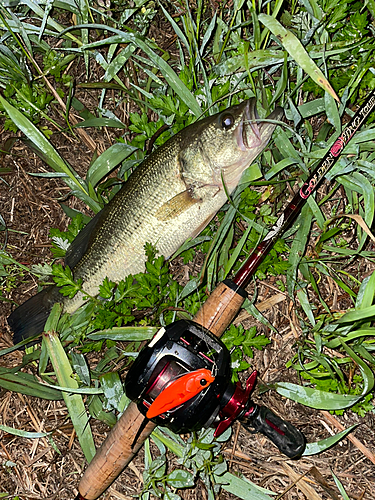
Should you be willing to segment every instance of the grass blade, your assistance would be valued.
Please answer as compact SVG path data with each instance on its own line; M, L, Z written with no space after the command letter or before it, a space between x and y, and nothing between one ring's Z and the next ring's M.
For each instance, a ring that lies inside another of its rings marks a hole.
M40 383L33 375L19 371L16 373L10 373L8 369L0 368L0 386L9 391L17 392L26 395L48 400L61 400L63 396L61 392L56 388L52 388Z
M276 494L269 490L260 487L252 483L245 478L241 478L234 475L228 472L227 472L222 475L216 476L216 480L219 484L221 483L223 489L235 495L235 496L244 500L271 500L272 497L268 496Z
M316 83L330 94L336 101L340 102L338 97L328 81L320 69L310 57L302 44L294 34L286 29L273 17L265 14L260 14L258 18L280 41L289 54L297 63Z
M18 436L29 439L39 439L45 437L49 435L49 433L41 432L32 432L24 431L17 429L4 425L0 425L0 430L16 436Z
M362 309L350 311L345 314L335 322L339 324L343 323L347 323L359 321L375 316L375 305L367 307L366 307Z
M311 324L313 327L316 324L313 312L306 293L303 289L299 289L297 292L297 296L303 309Z
M375 272L373 272L370 277L365 278L362 283L357 295L356 309L364 309L371 306L373 303L375 291Z
M57 334L53 327L57 324L61 310L60 304L55 304L45 327L46 331L43 335L43 341L45 344L59 385L74 389L78 389L78 384L73 375L73 371L67 356ZM63 397L78 438L86 459L90 462L96 453L95 447L85 407L81 395L63 392Z
M47 162L55 171L66 174L68 177L64 180L70 188L78 193L82 193L82 199L96 212L100 210L100 205L90 198L85 182L70 168L43 134L36 128L34 124L17 109L8 103L4 98L0 96L0 102L11 119L16 125L33 143L40 151Z
M266 67L270 65L282 64L284 61L284 55L281 50L269 49L265 49L263 50L257 50L250 53L247 59L246 69L249 70L255 68L259 68ZM235 55L215 65L213 69L214 73L219 76L224 76L235 72L240 68L245 70L244 59L244 54Z
M116 341L142 341L151 339L153 336L159 329L158 327L119 327L106 330L97 331L88 335L88 339L97 340L108 339Z
M313 443L308 443L302 456L309 456L321 453L321 452L325 451L343 439L359 425L357 424L349 427L349 428L342 431L333 436Z
M88 119L78 123L78 124L74 126L74 128L89 127L112 127L116 128L125 129L127 128L125 124L124 124L119 120L117 120L112 118L108 118L101 117L97 118L88 118Z
M126 33L106 25L98 24L88 24L86 25L79 25L74 28L76 29L89 28L96 29L100 29L113 32L119 35L115 38L111 37L111 43L117 42L120 43L133 43L145 53L146 53L155 66L160 70L167 82L173 90L189 108L196 117L200 117L202 114L202 110L194 96L167 62L153 50L150 43L133 33ZM87 44L82 47L82 50L87 50L99 45L95 43L93 44ZM106 41L107 40L99 41L99 44L104 45ZM68 31L68 28L64 33Z
M332 475L341 495L342 495L343 499L344 500L350 500L350 499L344 488L342 484L336 475L332 472Z
M325 109L327 117L327 121L334 127L336 132L341 133L341 120L337 106L337 105L332 95L327 92L326 91L324 99L325 103Z
M130 401L125 394L123 386L118 372L108 372L100 376L100 382L104 392L104 395L107 400L107 409L111 410L113 408L120 412L123 412L125 405Z
M113 145L101 154L90 167L87 174L87 180L94 187L126 158L132 154L137 148L123 143L119 143Z
M298 231L295 236L292 243L289 261L290 266L287 270L287 285L289 294L292 298L297 281L297 269L303 255L304 255L307 242L312 221L312 213L309 206L305 205L301 212L300 218L299 219L300 223Z
M324 410L339 410L350 407L357 403L364 396L362 395L356 396L344 394L337 394L319 390L309 387L304 387L291 383L283 382L274 383L274 387L279 394L287 398L312 408Z
M340 339L342 345L344 349L347 353L358 366L361 372L362 377L364 382L363 387L362 396L364 396L372 390L374 386L374 375L372 371L368 366L342 339Z
M358 330L352 331L343 337L339 337L330 341L325 344L326 346L327 347L331 349L335 349L340 346L341 341L345 339L345 342L349 342L353 340L360 339L363 337L368 337L368 336L372 337L375 336L375 328L373 327L370 327L366 328L362 328Z
M109 64L106 70L106 72L103 78L104 82L110 82L124 66L136 49L134 45L129 45L120 52Z

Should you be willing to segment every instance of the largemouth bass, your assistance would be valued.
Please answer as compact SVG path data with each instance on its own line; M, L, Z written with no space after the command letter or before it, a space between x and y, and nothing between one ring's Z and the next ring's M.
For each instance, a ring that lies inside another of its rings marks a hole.
M168 258L181 246L188 237L195 237L208 223L227 200L227 192L232 193L239 181L243 172L265 147L276 125L258 120L255 99L251 99L215 115L203 119L190 125L175 135L144 160L114 197L81 231L68 249L65 262L72 270L75 280L82 279L83 291L94 297L105 277L117 282L129 275L144 271L146 259L144 245L149 242L156 247L159 253ZM54 302L62 302L64 312L72 313L84 303L84 294L79 293L72 299L62 296L57 286L50 286L29 299L9 316L8 322L13 331L15 343L42 332ZM281 117L282 111L278 108L267 118L274 119Z

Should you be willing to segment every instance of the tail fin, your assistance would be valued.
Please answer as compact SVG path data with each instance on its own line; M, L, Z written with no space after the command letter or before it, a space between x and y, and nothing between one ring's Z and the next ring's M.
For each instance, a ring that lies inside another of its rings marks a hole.
M34 336L43 332L45 324L51 311L53 304L62 298L57 286L49 286L29 299L14 310L8 318L7 321L14 333L13 340L14 344Z

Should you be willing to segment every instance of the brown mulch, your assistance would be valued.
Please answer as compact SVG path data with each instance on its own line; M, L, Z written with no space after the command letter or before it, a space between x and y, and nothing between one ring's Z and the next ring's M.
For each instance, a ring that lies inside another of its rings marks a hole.
M304 432L309 442L325 438L352 424L360 425L351 435L358 441L347 438L331 449L319 455L292 461L281 455L267 439L257 434L251 434L235 423L232 439L222 449L232 471L241 475L260 486L275 491L277 499L294 500L338 500L342 498L333 479L332 472L341 481L350 498L357 500L373 500L375 488L375 446L374 423L371 415L361 418L349 411L342 416L334 416L296 404L279 396L272 391L262 395L255 394L253 399L268 406ZM6 492L10 498L31 499L71 499L75 497L80 476L87 466L63 402L50 402L0 389L0 424L32 432L52 431L53 442L45 438L32 440L18 437L0 430L0 495ZM74 199L66 199L68 191L61 181L31 177L29 172L46 172L47 168L34 153L17 141L10 155L1 156L1 167L11 167L11 172L0 179L1 214L8 226L7 250L14 258L27 265L51 261L49 227L66 228L67 220L60 206L61 199L73 208L83 209L82 204ZM262 352L256 352L251 366L258 370L261 382L288 381L298 382L295 373L285 368L285 364L293 356L301 332L294 304L287 295L277 289L272 277L259 284L257 305L277 330L277 334L258 323L258 330L267 334L272 341ZM34 278L26 272L23 276L15 273L13 278L4 279L1 285L4 297L10 301L0 301L0 350L12 346L12 338L6 320L13 307L35 293L38 285ZM141 451L134 461L113 485L103 498L110 499L130 499L142 490L143 457ZM53 141L60 153L82 175L88 168L93 152L83 141L70 135L54 134ZM86 132L102 151L114 140L109 131L100 132L91 129ZM327 283L327 293L339 311L348 307L348 297L340 294L331 283ZM22 353L17 351L0 358L0 366L11 368L22 363ZM91 421L94 439L99 446L109 429L100 421ZM200 482L195 489L181 492L182 497L187 500L208 498L203 486ZM245 313L241 313L239 320L247 327L257 323ZM88 104L94 96L82 92L81 98ZM218 498L224 500L236 497L224 492ZM10 134L3 132L0 139L3 145ZM363 262L363 276L371 272ZM5 232L1 232L1 244L5 243ZM170 466L174 467L174 459L170 456ZM155 457L158 449L152 447L152 451Z

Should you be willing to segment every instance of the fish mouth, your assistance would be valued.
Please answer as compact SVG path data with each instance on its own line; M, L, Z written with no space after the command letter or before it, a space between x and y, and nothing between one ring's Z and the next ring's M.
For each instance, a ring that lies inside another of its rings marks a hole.
M256 99L253 98L247 101L242 116L242 118L236 132L238 146L242 151L246 151L255 147L258 147L268 142L276 125L277 124L270 122L276 120L280 120L283 115L283 108L278 107L263 120L260 118L256 106Z

